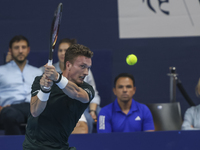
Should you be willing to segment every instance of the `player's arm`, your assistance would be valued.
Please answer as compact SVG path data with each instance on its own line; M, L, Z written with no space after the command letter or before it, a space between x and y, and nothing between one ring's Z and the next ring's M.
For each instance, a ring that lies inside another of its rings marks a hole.
M37 95L31 98L30 106L30 110L33 117L37 117L38 116L42 113L46 106L47 102L48 101L41 101L38 97Z
M80 87L78 86L74 83L70 81L65 77L61 74L60 74L56 71L54 66L49 66L45 65L45 75L46 75L48 79L50 79L56 83L60 89L62 89L64 93L70 97L70 98L78 100L83 103L88 103L93 97L91 92L89 91L84 90ZM91 95L91 97L88 96Z
M90 99L88 93L80 87L78 86L74 83L68 80L68 82L64 88L63 89L61 88L65 94L69 96L70 98L78 100L83 103L88 103ZM65 80L68 79L64 77L65 76L59 75L62 76L61 78L65 78ZM62 82L62 81L63 80L59 81Z
M53 82L51 80L47 79L46 75L44 73L41 79L40 78L40 83L35 85L40 87L36 87L40 89L41 90L37 90L34 92L37 92L37 95L33 96L31 99L30 106L30 110L33 117L37 117L38 116L42 113L46 106L47 102L47 101L49 98L51 87L53 84ZM46 87L48 88L45 88Z

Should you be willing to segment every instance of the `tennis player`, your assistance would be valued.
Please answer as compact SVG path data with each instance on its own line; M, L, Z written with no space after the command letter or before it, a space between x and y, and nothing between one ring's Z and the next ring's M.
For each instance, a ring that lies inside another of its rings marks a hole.
M66 51L65 58L65 67L63 73L59 74L56 70L54 66L45 65L45 71L43 75L39 77L36 77L34 82L32 86L32 95L30 107L31 113L29 117L26 131L25 140L23 144L23 149L26 150L69 150L68 138L76 125L76 124L86 108L88 107L89 103L94 97L94 91L92 86L84 82L84 78L88 75L88 71L92 64L91 57L92 59L93 53L87 47L78 44L74 44Z

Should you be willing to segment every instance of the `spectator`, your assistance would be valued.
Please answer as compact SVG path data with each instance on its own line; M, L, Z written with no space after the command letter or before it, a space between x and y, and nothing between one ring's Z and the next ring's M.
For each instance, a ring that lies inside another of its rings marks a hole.
M29 42L27 38L21 35L12 38L9 44L9 55L12 60L8 63L4 65L0 66L0 107L1 105L0 114L0 126L5 130L5 134L8 135L17 135L22 134L20 128L20 124L26 123L27 122L27 118L30 111L31 88L31 86L33 82L35 77L42 74L42 71L37 68L30 65L28 63L27 57L30 51L30 49Z
M196 105L198 106L193 106L187 109L184 116L184 120L182 126L182 130L200 130L200 105ZM200 78L198 82L198 83L195 89L195 90L197 97L200 97Z
M154 124L152 115L150 111L146 105L138 103L132 98L135 93L136 90L134 77L130 74L126 73L122 73L117 76L114 81L114 86L113 91L117 98L114 102L102 108L100 112L98 117L97 128L98 133L122 132L126 132L145 131L154 131Z

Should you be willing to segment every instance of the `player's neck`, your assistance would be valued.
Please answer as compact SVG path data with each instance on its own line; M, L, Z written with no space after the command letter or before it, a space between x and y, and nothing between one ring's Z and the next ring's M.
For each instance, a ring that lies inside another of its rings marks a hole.
M67 70L68 69L66 69L62 71L63 76L67 78L69 80L68 74L69 74Z

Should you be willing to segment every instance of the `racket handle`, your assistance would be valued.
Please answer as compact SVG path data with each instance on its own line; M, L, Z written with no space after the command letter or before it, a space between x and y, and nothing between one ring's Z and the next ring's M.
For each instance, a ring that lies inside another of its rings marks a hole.
M53 59L49 60L48 61L48 66L52 66Z
M52 66L53 59L50 60L49 58L48 62L48 66ZM48 89L47 90L51 88L49 87L44 87L44 89Z
M48 90L52 87L43 87L44 89Z

